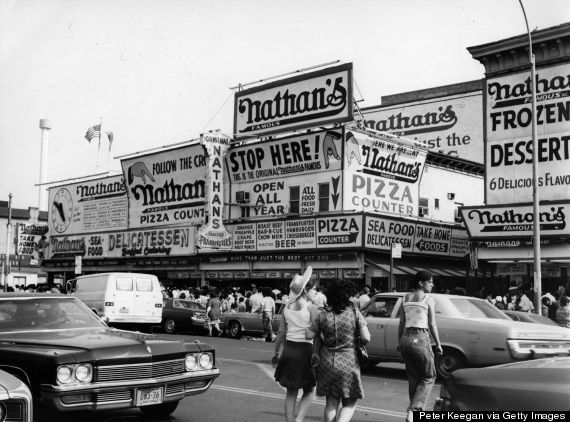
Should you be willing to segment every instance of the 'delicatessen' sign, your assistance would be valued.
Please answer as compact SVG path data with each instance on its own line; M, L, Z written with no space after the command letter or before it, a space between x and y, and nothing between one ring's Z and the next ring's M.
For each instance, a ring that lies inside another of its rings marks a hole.
M366 232L364 246L368 248L389 251L394 243L401 244L403 252L409 252L422 254L457 257L463 257L469 253L469 241L465 230L419 222L378 217L366 216L365 224Z
M247 138L310 127L317 127L321 125L351 121L353 117L352 62L327 68L236 92L234 110L234 134L237 139Z

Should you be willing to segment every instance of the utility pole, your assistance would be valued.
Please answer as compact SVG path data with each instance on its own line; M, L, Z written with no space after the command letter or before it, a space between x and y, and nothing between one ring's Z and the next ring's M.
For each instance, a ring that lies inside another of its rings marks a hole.
M519 1L524 17L527 31L531 80L531 89L532 133L533 160L532 164L533 194L533 226L534 230L533 235L534 257L534 285L536 308L538 315L542 315L542 304L541 299L542 293L541 270L540 230L539 207L538 176L538 151L537 128L536 103L536 76L535 57L532 46L532 39L524 6L521 0Z
M11 228L12 230L11 221L11 213L12 193L9 194L8 213L8 222L6 226L6 240L5 257L2 270L2 283L4 292L8 291L7 290L7 283L10 265L9 256L10 252L10 248Z

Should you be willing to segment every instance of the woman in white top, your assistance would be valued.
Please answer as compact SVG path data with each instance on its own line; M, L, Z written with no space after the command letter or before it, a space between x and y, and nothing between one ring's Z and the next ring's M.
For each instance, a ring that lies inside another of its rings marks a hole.
M279 384L287 389L285 401L285 414L286 422L302 422L306 414L314 396L316 381L311 365L311 359L313 352L312 340L306 339L305 333L318 314L318 310L309 302L314 294L314 286L309 283L312 272L310 265L303 275L295 275L290 285L289 301L284 310L278 334L275 340L275 354L272 360L273 364L277 363L275 379ZM297 406L298 389L303 389L303 394ZM283 353L280 355L280 348L284 342Z
M424 410L428 400L436 378L435 362L430 340L430 332L435 342L438 355L443 354L435 318L435 306L433 298L428 295L433 287L433 279L431 274L425 271L419 271L415 277L415 285L412 292L407 294L400 309L399 340L400 338L399 349L405 364L409 382L409 391L410 405L407 411L407 421L412 422L413 410Z

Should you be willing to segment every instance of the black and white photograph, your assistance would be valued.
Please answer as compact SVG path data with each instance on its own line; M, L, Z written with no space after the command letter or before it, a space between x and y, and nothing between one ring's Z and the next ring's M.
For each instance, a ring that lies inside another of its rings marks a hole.
M0 422L166 422L411 422L441 420L565 420L570 418L570 226L570 103L570 4L565 0L273 0L0 0Z

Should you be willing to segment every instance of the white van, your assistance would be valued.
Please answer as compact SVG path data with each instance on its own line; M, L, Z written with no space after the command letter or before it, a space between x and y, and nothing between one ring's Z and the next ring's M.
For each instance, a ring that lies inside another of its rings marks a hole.
M158 278L154 275L138 273L101 273L77 277L74 281L74 290L73 295L77 297L88 306L100 317L107 318L110 324L160 324L162 317L163 298Z

